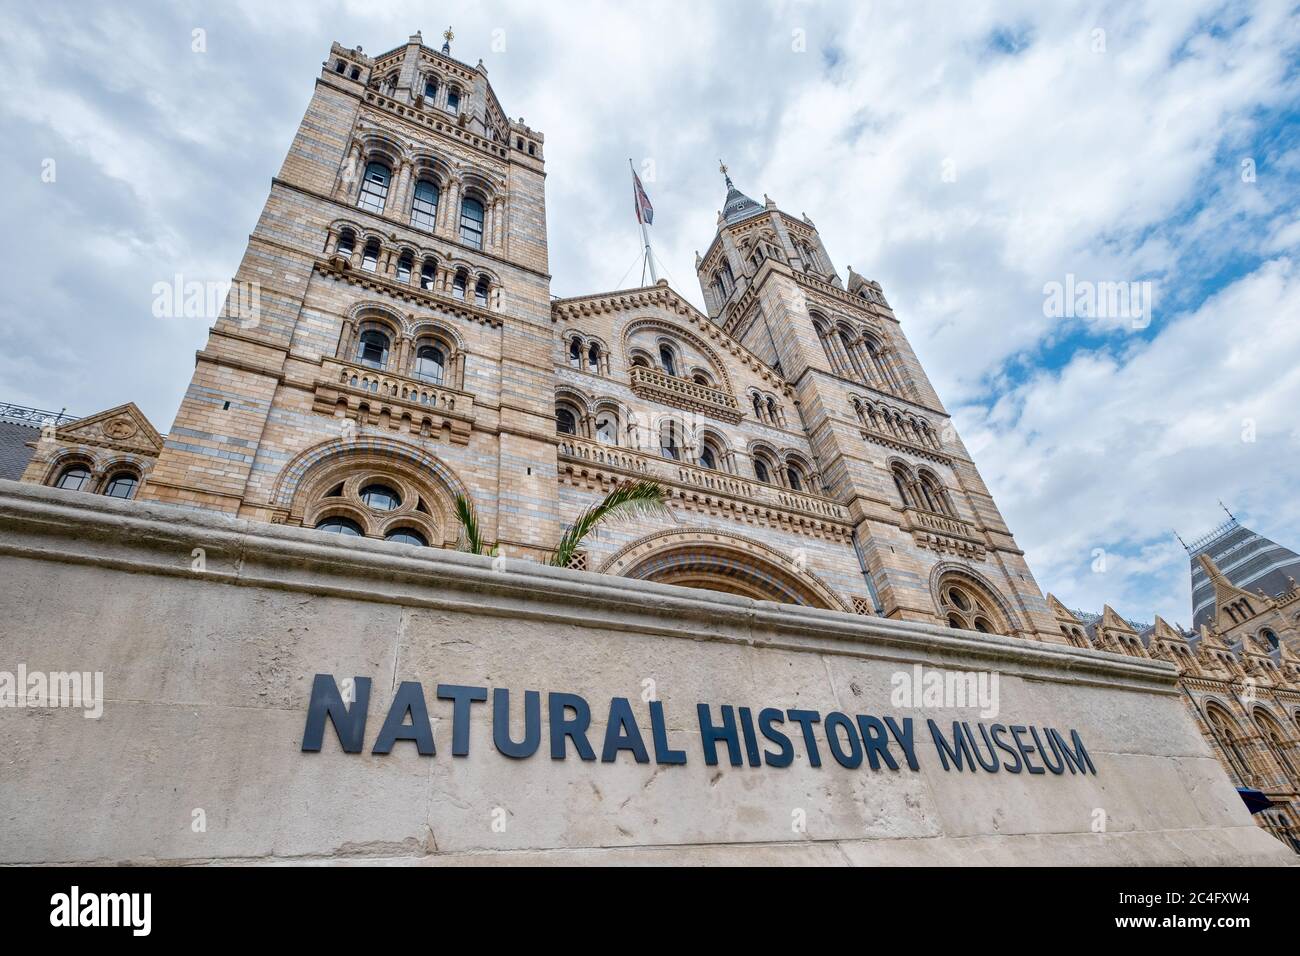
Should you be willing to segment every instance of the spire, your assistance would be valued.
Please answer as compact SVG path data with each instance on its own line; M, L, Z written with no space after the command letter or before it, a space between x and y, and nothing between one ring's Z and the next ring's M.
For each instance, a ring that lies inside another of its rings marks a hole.
M741 221L763 211L764 207L738 190L734 185L728 171L728 167L720 161L719 171L723 174L728 190L725 202L721 214L721 224L730 225Z
M450 43L454 38L454 34L450 25L443 35L444 39L444 43L442 47L442 54L450 56Z

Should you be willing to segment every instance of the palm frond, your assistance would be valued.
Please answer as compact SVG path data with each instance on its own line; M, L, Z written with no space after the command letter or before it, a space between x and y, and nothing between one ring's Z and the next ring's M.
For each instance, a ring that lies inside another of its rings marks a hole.
M484 543L482 539L476 510L472 502L464 494L457 494L454 503L455 515L461 527L458 543L459 550L474 554L484 554Z
M603 522L667 514L667 493L663 486L652 480L642 479L622 484L612 490L602 501L586 510L566 529L548 563L554 566L565 567L571 562L581 542Z

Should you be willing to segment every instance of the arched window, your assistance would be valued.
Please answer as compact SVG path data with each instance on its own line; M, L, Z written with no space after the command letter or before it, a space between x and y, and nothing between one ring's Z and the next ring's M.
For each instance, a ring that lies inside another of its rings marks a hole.
M797 491L803 490L805 480L799 467L793 464L788 464L786 471L788 484L791 489Z
M757 393L752 393L751 398L755 417L760 423L763 419L763 406L761 396Z
M341 74L345 73L345 66L344 61L340 60L336 60L335 67L335 72Z
M569 364L572 369L581 369L582 365L582 343L580 338L575 337L570 341L569 350Z
M425 99L431 102L427 105L431 105L436 100L438 89L438 83L436 77L430 75L425 78L424 95Z
M447 97L446 110L450 113L455 114L459 113L461 93L458 87L450 86L447 92Z
M441 385L444 379L445 369L445 355L442 349L435 345L424 345L417 349L415 370L417 377L436 385Z
M672 349L668 344L664 343L659 345L659 354L663 371L672 376L677 376L676 358Z
M336 253L345 257L349 257L354 253L356 236L354 231L349 228L344 228L340 233L336 249Z
M377 270L379 254L380 254L380 245L378 239L369 239L366 244L363 252L362 267L364 270L373 272Z
M556 422L557 432L561 434L573 435L577 435L577 421L576 417L572 411L565 407L561 406L556 408Z
M126 499L133 498L139 484L139 478L133 473L124 471L114 474L109 480L104 491L105 496Z
M663 457L676 460L680 458L680 439L676 423L671 420L667 420L660 426L660 450Z
M770 395L767 399L767 409L769 422L774 425L780 425L780 417L778 413L778 409L774 399Z
M718 456L710 442L703 442L701 446L699 461L699 465L704 468L711 470L718 470Z
M378 214L383 212L391 178L391 170L383 162L373 161L366 166L358 201L359 207Z
M756 456L753 459L753 466L756 479L763 483L772 484L770 465L763 458Z
M428 291L432 291L435 287L436 277L436 261L431 258L426 258L421 268L420 281L421 288Z
M413 225L431 232L434 230L440 193L437 184L430 180L422 179L416 183L413 196L411 219Z
M428 543L420 532L414 529L405 527L401 527L388 532L385 536L385 540L423 547L428 545Z
M597 440L605 444L616 445L618 441L618 426L616 418L611 413L604 413L597 417L596 428L596 434Z
M1205 714L1212 733L1235 773L1239 783L1250 783L1252 778L1248 770L1248 765L1239 748L1239 736L1235 731L1234 721L1214 705L1207 705Z
M326 518L315 525L315 529L331 533L352 536L363 536L363 531L357 523L347 518L335 516Z
M1284 773L1292 780L1297 779L1296 768L1288 751L1288 747L1281 728L1273 719L1257 708L1253 714L1254 721L1266 746Z
M487 278L480 276L476 283L474 293L476 306L487 307L488 301L489 286Z
M918 481L918 486L921 494L924 507L929 511L940 514L949 515L950 511L947 501L947 497L935 478L927 472L921 472Z
M61 489L78 491L83 490L89 490L87 486L91 479L91 471L82 464L74 464L64 469L60 474L54 486Z
M375 483L363 487L360 492L361 501L368 507L374 510L381 511L393 510L401 506L401 498L397 491L386 485Z
M1270 649L1277 649L1279 646L1279 640L1276 634L1271 629L1265 628L1260 632L1259 637L1261 641Z
M915 501L911 492L912 484L910 476L901 465L895 465L891 470L892 476L901 501L905 508L915 507Z
M467 275L463 270L457 272L453 280L452 293L454 298L464 301L466 296Z
M475 197L469 196L462 199L461 210L460 235L463 242L475 249L482 249L482 245L484 226L484 208L482 202Z
M638 354L632 355L631 364L634 367L639 367L646 368L650 367L650 362L644 355Z
M396 281L403 283L409 283L411 278L414 263L412 253L408 251L404 251L399 258L396 269Z
M589 347L587 356L588 364L588 371L593 374L600 374L601 354L599 344L592 342Z
M385 368L387 361L390 342L388 336L379 330L370 329L362 332L359 338L357 361L361 364L378 369Z
M997 602L978 585L964 578L949 574L940 580L939 589L940 613L951 627L988 633L1008 634L1010 629L1008 624L998 609Z

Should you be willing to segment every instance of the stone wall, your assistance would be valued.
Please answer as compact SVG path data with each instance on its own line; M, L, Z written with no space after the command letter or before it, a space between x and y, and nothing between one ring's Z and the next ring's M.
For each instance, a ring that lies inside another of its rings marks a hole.
M281 861L696 863L1289 863L1291 853L1255 826L1181 704L1170 665L1073 648L775 604L636 581L283 527L223 515L0 482L0 672L103 671L105 704L99 720L67 707L0 707L0 862ZM706 764L696 707L703 702L718 722L723 705L914 719L917 769L847 769L832 758L819 724L821 767L814 767L792 722L793 766L730 766L724 745L717 766ZM945 772L926 726L929 718L947 730L955 720L1078 731L1096 773ZM436 696L439 684L510 690L513 739L523 737L523 692L542 693L542 745L532 757L511 760L494 748L492 702L473 704L467 755L453 756L452 702ZM994 718L943 707L909 708L891 700L891 681L915 665L998 674L1001 712ZM346 753L329 725L320 752L302 752L309 700L316 674L371 679L362 753ZM421 757L414 742L399 741L387 756L371 752L398 686L420 681L438 753ZM549 694L577 694L591 704L594 761L549 756ZM600 760L612 698L627 698L650 754L643 764L626 750ZM664 710L664 749L653 745L647 680ZM685 765L656 762L666 747L685 752Z

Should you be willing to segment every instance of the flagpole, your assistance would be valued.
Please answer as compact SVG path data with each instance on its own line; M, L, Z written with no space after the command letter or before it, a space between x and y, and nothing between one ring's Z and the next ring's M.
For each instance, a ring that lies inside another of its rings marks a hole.
M640 224L644 245L644 252L646 264L648 264L653 284L657 285L659 281L655 267L647 226L638 206L638 220ZM629 168L633 173L635 182L635 170L631 158L629 158Z

